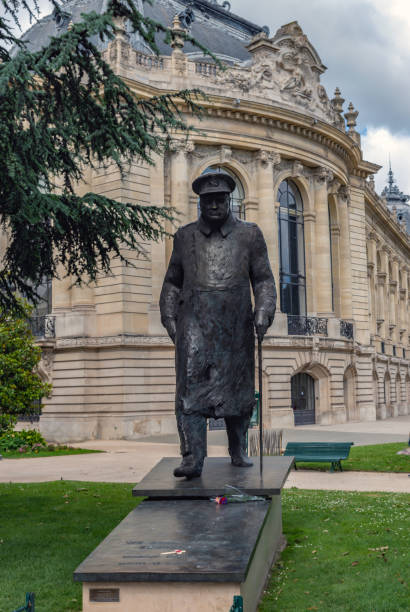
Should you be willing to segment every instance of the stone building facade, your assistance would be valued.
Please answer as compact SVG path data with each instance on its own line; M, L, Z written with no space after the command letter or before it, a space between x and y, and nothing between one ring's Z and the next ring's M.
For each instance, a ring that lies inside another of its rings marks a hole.
M162 44L158 58L124 31L104 49L106 58L139 98L185 88L201 88L206 94L203 121L186 117L199 128L187 139L177 134L172 149L151 168L134 161L123 181L115 166L88 174L87 184L79 187L126 201L174 206L180 213L180 223L189 223L198 217L198 202L190 187L194 178L212 168L227 171L237 182L233 205L236 215L259 224L264 234L279 294L277 316L265 339L263 351L264 421L267 427L287 427L302 423L334 424L352 420L373 420L410 412L409 288L410 240L403 223L374 190L373 174L381 168L363 159L356 123L357 113L350 103L345 113L339 89L330 100L319 78L326 68L296 21L282 26L272 38L266 30L230 13L229 3L173 0L157 0L152 7L140 8L175 29L172 48ZM100 278L95 286L70 287L70 279L53 282L49 330L39 341L45 349L42 370L54 386L44 408L40 426L48 438L63 441L93 438L129 438L176 431L173 409L175 384L174 349L160 322L158 300L172 245L170 240L145 245L144 258L128 252L134 268L113 260L113 275ZM181 39L183 26L225 62L225 71ZM51 16L41 30L41 22L27 34L34 46L54 28ZM79 0L65 3L67 13L76 21Z

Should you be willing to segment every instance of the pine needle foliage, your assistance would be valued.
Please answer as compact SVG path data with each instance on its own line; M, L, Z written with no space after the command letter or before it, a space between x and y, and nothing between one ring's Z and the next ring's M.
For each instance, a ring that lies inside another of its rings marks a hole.
M99 273L109 273L113 254L125 262L124 247L141 252L141 241L160 239L164 234L164 221L174 219L174 211L168 208L120 202L91 192L81 196L75 194L75 186L83 177L84 168L99 168L115 163L123 175L132 159L152 164L154 155L168 150L175 135L188 134L192 128L186 124L180 108L196 116L201 115L199 90L186 90L145 99L137 98L104 59L94 40L113 40L126 23L158 54L155 38L160 33L169 44L173 35L171 30L141 14L132 0L109 0L106 12L83 14L81 23L71 24L67 31L54 38L40 51L32 52L14 34L19 15L24 10L34 20L38 14L37 0L0 0L5 16L0 19L0 222L8 237L8 246L0 267L0 309L9 310L18 306L15 296L17 292L35 303L38 299L35 289L45 277L57 278L62 268L80 285L84 277L93 282ZM63 10L55 0L51 0L56 14ZM207 52L186 33L185 38Z

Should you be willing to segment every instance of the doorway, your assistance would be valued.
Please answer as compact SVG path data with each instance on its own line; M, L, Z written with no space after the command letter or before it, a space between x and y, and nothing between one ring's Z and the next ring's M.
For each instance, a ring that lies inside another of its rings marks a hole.
M294 417L294 426L301 425L315 424L316 420L315 415L315 381L309 374L301 373L291 377L291 401Z

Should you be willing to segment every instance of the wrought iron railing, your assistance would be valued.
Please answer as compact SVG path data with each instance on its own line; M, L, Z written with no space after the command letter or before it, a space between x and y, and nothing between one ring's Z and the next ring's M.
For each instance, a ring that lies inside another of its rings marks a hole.
M48 315L39 315L30 317L30 327L34 337L39 338L55 338L55 316L47 314Z
M328 335L328 318L323 318L294 315L288 315L288 335L301 335L305 336L318 335Z
M340 334L341 336L352 340L354 336L353 323L345 320L340 320Z

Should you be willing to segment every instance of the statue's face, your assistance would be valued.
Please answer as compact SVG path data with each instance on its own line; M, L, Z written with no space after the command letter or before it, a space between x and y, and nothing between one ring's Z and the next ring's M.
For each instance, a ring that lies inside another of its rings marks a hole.
M222 223L227 217L229 213L230 201L230 195L226 193L209 193L200 196L200 206L202 217L209 223Z

